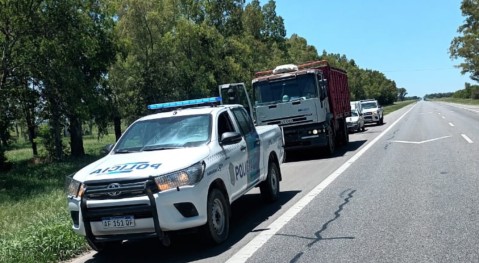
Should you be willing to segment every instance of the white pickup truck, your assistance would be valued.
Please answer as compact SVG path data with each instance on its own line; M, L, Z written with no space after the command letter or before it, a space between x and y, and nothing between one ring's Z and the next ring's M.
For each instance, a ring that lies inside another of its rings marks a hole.
M150 105L149 108L163 111L139 119L130 126L105 157L85 167L67 178L68 206L73 223L73 230L77 233L85 236L90 246L97 251L118 248L124 240L154 237L159 238L166 247L170 244L169 234L173 231L188 229L199 229L212 244L224 242L228 236L231 203L239 198L254 187L260 187L261 196L267 201L275 201L278 197L281 178L280 166L284 157L282 130L276 125L256 127L244 107L240 105L217 105L221 97Z

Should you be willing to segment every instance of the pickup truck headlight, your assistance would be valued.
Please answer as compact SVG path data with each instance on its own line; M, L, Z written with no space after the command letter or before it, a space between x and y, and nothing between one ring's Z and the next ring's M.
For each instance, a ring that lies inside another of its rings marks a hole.
M68 197L80 197L83 195L84 189L84 185L80 182L74 179L73 180L73 175L70 175L66 177L65 188L66 194L67 192Z
M157 186L160 191L164 191L170 189L175 188L186 185L193 185L199 182L203 177L205 168L204 163L200 162L187 168L167 174L156 177L154 179Z

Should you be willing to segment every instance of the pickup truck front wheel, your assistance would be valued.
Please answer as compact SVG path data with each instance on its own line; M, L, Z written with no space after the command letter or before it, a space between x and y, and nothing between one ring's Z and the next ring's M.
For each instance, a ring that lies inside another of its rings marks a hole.
M261 195L264 200L268 202L273 202L277 200L278 198L280 186L279 185L279 170L276 164L277 163L271 162L269 165L268 170L268 174L266 180L260 184L260 189Z
M223 242L227 239L229 232L229 217L230 219L228 204L224 195L220 190L215 188L210 191L208 196L207 207L207 223L203 227L203 231L204 235L208 238L211 243L215 244L219 244Z

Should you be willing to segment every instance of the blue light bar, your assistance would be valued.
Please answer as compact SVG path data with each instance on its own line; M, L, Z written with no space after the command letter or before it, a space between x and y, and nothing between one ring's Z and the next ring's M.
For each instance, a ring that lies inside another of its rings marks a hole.
M211 98L206 98L189 100L173 102L154 104L148 105L148 109L153 110L163 109L174 108L182 108L190 106L197 106L205 104L213 104L221 102L221 97L209 97Z

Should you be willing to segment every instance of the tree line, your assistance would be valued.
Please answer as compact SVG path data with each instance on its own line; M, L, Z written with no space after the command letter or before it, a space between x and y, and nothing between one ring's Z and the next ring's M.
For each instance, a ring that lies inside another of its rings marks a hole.
M217 95L218 84L233 82L250 82L255 72L272 68L281 64L294 63L298 64L325 58L331 65L347 70L352 100L375 98L383 105L391 104L399 98L404 99L407 93L405 88L398 89L395 83L379 71L360 68L353 59L348 59L345 55L323 52L319 54L314 46L308 44L306 39L296 34L286 37L285 21L276 11L275 0L270 0L263 5L257 0L246 2L241 0L0 0L0 46L2 50L0 68L0 170L6 169L7 161L4 154L11 140L10 134L14 127L20 126L26 129L34 156L38 156L37 143L40 135L50 158L58 161L68 156L79 157L85 154L82 136L87 127L98 126L98 136L107 133L107 128L113 126L117 139L121 134L121 124L131 122L140 116L148 114L146 105L156 103ZM67 133L69 137L69 145L64 145L62 139Z

